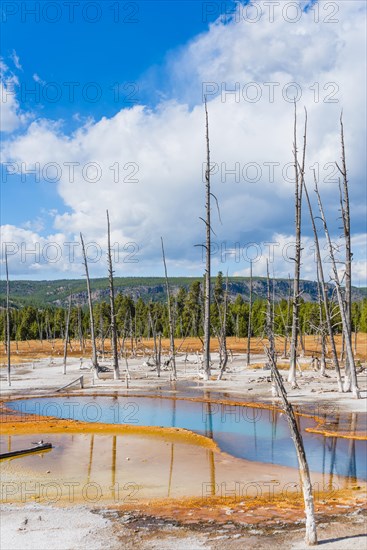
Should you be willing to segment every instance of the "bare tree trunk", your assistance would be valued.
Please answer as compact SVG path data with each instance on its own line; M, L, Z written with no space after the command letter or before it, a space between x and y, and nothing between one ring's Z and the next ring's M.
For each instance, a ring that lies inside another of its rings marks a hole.
M302 181L304 173L306 148L307 122L307 112L305 109L304 143L303 144L303 157L301 171L301 179L299 172L299 167L297 155L297 122L296 103L295 106L294 129L294 149L295 175L295 227L296 233L295 260L295 266L293 292L292 327L291 345L290 354L290 366L288 380L292 385L293 388L297 387L296 378L297 354L298 332L299 298L300 292L299 288L300 276L301 254L301 214L302 192Z
M5 244L5 256L6 278L7 283L6 286L6 325L7 359L7 378L8 386L11 387L11 361L10 338L10 298L9 300L10 294L9 276L8 267L7 251L7 247Z
M319 330L321 341L321 348L320 371L320 375L325 377L326 373L326 348L325 343L324 322L323 318L322 297L322 292L320 278L319 269L317 265L317 272L318 294L319 316Z
M287 356L287 349L289 333L289 325L290 309L291 295L291 291L290 276L288 276L289 292L287 302L287 313L285 329L284 348L284 350L283 355L285 359Z
M326 320L332 353L334 367L336 372L338 388L341 393L343 390L339 362L337 354L333 327L332 323L327 290L325 282L324 273L322 264L319 240L311 204L307 188L304 180L303 185L309 209L312 226L314 235L318 275L320 279L323 301ZM317 184L316 179L315 182Z
M154 344L153 351L154 361L157 371L157 376L160 377L161 365L161 360L160 347L159 338L158 341L158 346L157 344L157 340L156 319L153 323L153 319L150 311L149 310L149 315L152 332L153 340L153 346Z
M104 343L105 337L104 328L104 324L102 312L101 311L99 321L100 319L100 330L101 344L102 360L104 363L105 359L105 348Z
M138 340L137 321L137 316L136 311L135 309L134 316L134 354L135 358L137 356L138 346Z
M247 365L250 365L250 347L251 343L252 323L252 261L250 261L250 285L249 300L249 304L248 325L247 346Z
M86 277L87 285L88 299L90 319L91 338L92 350L92 365L94 372L94 376L98 378L99 368L97 357L96 343L95 336L94 320L93 315L93 309L91 292L89 275L88 266L83 238L80 232L80 237L82 246L82 250L84 262Z
M19 354L19 350L18 341L17 331L16 318L14 318L14 331L15 339L16 353Z
M151 326L151 320L149 315L148 314L148 319L147 336L148 342L150 338Z
M83 333L82 329L81 312L80 304L79 303L77 307L78 311L78 333L80 346L80 350L83 354L84 348Z
M55 310L53 321L53 325L52 342L52 348L53 352L55 350L56 332L56 312Z
M218 305L219 310L220 328L220 338L219 342L220 346L220 354L221 358L220 363L220 372L218 376L218 380L221 380L225 371L228 360L227 341L227 321L228 299L228 273L226 279L226 286L224 295L223 308L223 315L221 315L219 304Z
M205 100L206 132L206 146L207 158L205 175L206 185L206 243L205 247L206 251L205 289L204 292L204 348L203 352L204 372L204 379L209 381L211 372L210 363L210 328L211 324L210 319L210 304L211 298L210 294L211 274L211 210L210 203L211 199L210 182L210 173L211 169L210 164L209 128L207 104L206 97Z
M268 354L270 364L276 385L282 401L284 411L285 411L292 438L294 443L298 461L304 501L306 520L306 524L305 541L307 545L318 545L314 507L314 501L308 464L303 443L302 436L298 427L292 405L288 400L285 388L281 377L274 360L269 349Z
M162 335L160 331L158 334L158 338L157 355L157 370L158 372L158 368L160 372L161 364L162 346Z
M49 339L49 324L48 315L46 312L45 321L45 331L47 342Z
M322 328L321 339L321 357L320 362L321 360L320 368L320 372L321 376L326 376L326 354L325 335L324 331Z
M135 355L134 342L133 323L133 319L130 311L130 317L129 321L130 329L130 337L131 357L134 357Z
M128 364L127 353L127 349L126 349L124 354L125 362L125 366L126 370L125 373L126 387L129 388L129 381L131 378L131 377Z
M64 349L63 366L63 373L65 376L66 372L67 353L67 349L69 337L69 327L71 310L72 296L71 294L69 297L69 302L67 315L65 331Z
M119 351L119 355L122 360L123 356L123 355L125 348L126 333L125 329L127 314L126 314L125 318L124 327L123 331L120 332L118 336Z
M7 338L6 319L6 308L2 311L3 323L3 328L4 326L3 333L3 337L4 353L7 353Z
M119 379L120 374L119 371L118 350L117 339L116 320L115 311L114 292L113 270L111 250L110 233L110 223L108 210L106 210L107 216L108 240L108 263L109 285L110 310L111 324L111 338L112 358L114 373L114 378L115 380Z
M42 347L43 343L43 338L42 331L43 333L42 326L42 321L40 321L38 314L37 312L37 318L36 316L38 329L39 335L39 339Z
M315 191L317 196L320 214L323 222L324 230L328 246L330 259L331 259L334 281L336 289L339 307L342 320L343 332L345 339L345 343L348 360L350 365L351 389L356 398L360 397L359 392L351 341L349 331L349 327L344 303L341 290L341 286L335 260L333 247L328 230L320 195L318 190L316 178L315 176ZM345 386L343 390L346 390Z
M306 353L305 346L305 337L304 324L301 330L301 328L299 325L299 338L301 349L301 356L304 357Z
M343 177L343 194L340 188L341 202L341 208L346 251L345 249L345 313L349 338L351 341L351 264L352 260L350 222L350 211L348 185L345 151L344 132L342 113L340 117L341 139L342 167L340 168L337 162L336 165ZM344 391L350 391L351 387L351 377L356 375L351 373L352 364L351 366L347 353L345 365L345 376Z
M225 371L228 360L227 339L227 327L228 305L228 273L227 271L226 280L226 284L224 297L223 312L222 336L222 347L223 357L222 372Z
M342 340L341 344L340 359L341 362L344 361L345 357L345 339L344 332L342 332Z
M176 364L175 353L174 330L174 324L172 312L171 307L171 298L169 285L167 271L164 248L163 239L161 236L162 252L166 284L167 294L168 316L169 323L170 343L170 362L172 366L172 376L173 380L177 380Z
M268 355L271 359L273 365L276 365L276 356L274 334L274 323L273 310L271 300L270 285L269 270L268 261L266 262L267 268L267 297L266 320L266 334L269 342ZM275 383L273 371L271 369L271 377L272 393L273 397L280 396Z
M271 298L270 281L268 260L267 263L267 299L266 322L266 331L269 342L269 351L275 363L275 342L274 337L273 316L273 312Z

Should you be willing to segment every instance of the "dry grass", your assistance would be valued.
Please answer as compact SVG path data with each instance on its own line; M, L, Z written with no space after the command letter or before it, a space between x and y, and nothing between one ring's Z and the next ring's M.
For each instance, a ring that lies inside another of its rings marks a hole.
M44 340L42 343L38 340L11 342L11 360L13 364L25 362L50 357L63 357L64 343L60 338L52 342ZM175 342L177 350L181 353L187 352L191 353L200 352L202 348L202 344L199 338L191 337L184 340L177 338ZM247 350L247 338L227 337L227 347L235 354L244 354ZM91 344L88 340L83 354L80 349L79 341L73 340L68 349L68 356L77 357L91 357ZM367 333L357 333L357 349L356 358L362 361L367 361ZM320 343L314 335L305 336L305 347L307 356L320 355ZM146 357L153 350L154 344L152 339L142 338L137 344L137 355ZM259 338L251 338L251 354L263 354L266 341ZM284 348L284 339L279 337L276 342L277 351L282 355ZM0 352L0 362L3 366L6 362L6 351L3 343ZM211 338L211 351L216 353L219 349L217 339ZM336 344L339 354L341 350L342 340L341 335L336 335ZM169 339L165 337L162 341L163 350L169 351ZM105 340L105 352L110 354L110 340ZM126 348L130 353L132 343L129 339L126 343ZM101 342L97 340L97 346L101 349ZM253 367L258 366L254 363Z

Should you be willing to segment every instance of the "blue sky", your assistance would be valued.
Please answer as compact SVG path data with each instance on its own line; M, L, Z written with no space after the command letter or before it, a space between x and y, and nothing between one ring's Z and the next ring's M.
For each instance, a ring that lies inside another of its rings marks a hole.
M34 17L23 13L27 21L21 22L22 9L14 16L9 15L3 24L2 45L3 56L9 61L15 49L23 69L19 77L23 85L28 88L34 87L33 74L37 74L46 82L56 82L63 91L62 97L57 102L47 101L47 94L42 94L41 105L37 105L28 95L24 108L40 109L42 116L69 120L71 111L79 112L81 116L111 116L127 104L125 97L130 91L122 92L118 101L115 95L114 84L133 82L139 85L146 72L156 66L161 66L169 52L183 45L193 37L208 29L208 24L218 16L220 7L213 15L205 10L201 2L183 0L167 1L158 0L133 2L96 2L100 9L99 20L94 23L86 19L88 12L91 19L95 12L92 7L83 18L82 1L75 9L75 17L69 23L69 10L63 8L60 21L54 23L48 22L54 13L50 7L49 18L40 17L40 21L36 22ZM90 88L91 98L83 97L83 88L90 82L96 82L103 93L100 100L93 104L93 87ZM156 99L150 90L141 87L133 98L151 105ZM69 102L67 81L81 84L75 90L75 101ZM119 16L116 11L115 4L119 4ZM25 2L30 8L35 2ZM84 6L93 3L84 1ZM50 97L54 93L50 87Z
M63 120L63 128L69 132L77 128L81 120L91 117L97 120L103 116L114 116L120 109L139 103L154 106L157 100L157 88L147 87L147 73L163 65L169 52L183 45L192 37L207 30L209 23L219 16L220 4L213 9L204 9L200 1L158 1L131 2L97 2L100 12L91 7L83 13L82 2L73 9L59 2L60 11L53 10L51 6L44 12L39 8L39 20L31 13L36 2L12 2L9 8L3 7L1 46L4 62L16 72L21 86L20 96L22 108L40 117ZM44 212L65 207L54 185L44 181L36 182L31 174L24 183L19 176L7 177L3 174L1 224L21 224L26 220L42 217L44 221L43 235L51 229L52 216L44 216ZM40 82L35 82L34 74L49 85L44 91ZM14 50L22 67L19 71L14 64ZM72 118L78 112L78 120ZM228 11L233 2L228 2Z
M286 276L294 270L288 253L294 240L292 162L293 94L301 92L297 100L299 145L302 141L303 108L307 107L309 118L306 181L312 190L312 169L316 167L333 239L343 252L340 231L336 161L340 161L339 116L343 108L351 198L355 284L366 284L365 98L366 5L358 0L347 2L300 2L275 4L272 14L267 2L246 3L181 1L163 2L79 2L72 17L69 2L39 2L39 22L28 11L36 2L12 2L2 6L1 61L2 154L1 211L2 241L15 244L8 264L15 278L58 278L82 276L79 250L72 262L65 252L65 243L78 243L79 232L103 250L106 242L105 209L110 211L113 237L119 248L116 272L120 275L161 275L160 236L164 236L170 275L201 275L204 267L198 245L205 233L200 217L204 212L202 169L205 156L203 93L208 95L213 170L212 187L220 202L222 224L213 210L214 230L213 270L249 275L249 259L255 257L254 274L264 275L267 258L275 276ZM304 251L302 276L315 279L311 228L306 209L303 217ZM42 252L50 247L64 251L54 263ZM105 256L92 268L93 276L105 276ZM86 167L96 166L101 175L92 182ZM137 250L138 262L125 262L132 249ZM42 255L21 254L39 245ZM71 178L69 164L77 166ZM39 178L28 172L36 167ZM113 169L119 167L118 183ZM55 178L54 165L61 171ZM20 173L12 175L15 166Z

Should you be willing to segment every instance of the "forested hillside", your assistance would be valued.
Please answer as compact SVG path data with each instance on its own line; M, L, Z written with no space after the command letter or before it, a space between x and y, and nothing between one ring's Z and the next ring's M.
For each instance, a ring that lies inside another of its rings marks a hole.
M83 306L87 304L87 295L85 279L68 279L64 280L44 281L10 281L10 301L12 306L19 307L27 305L33 305L37 307L52 306L67 306L69 294L73 294L73 300ZM116 293L131 296L134 300L141 298L145 301L165 301L165 282L163 277L153 277L121 278L117 277L114 279ZM249 293L250 279L246 277L229 277L229 298L232 302L240 294L245 300ZM91 285L94 301L103 301L108 299L108 278L91 279ZM299 282L304 302L317 301L318 291L316 282L303 280ZM276 302L288 298L291 283L286 279L274 279L274 298ZM177 294L180 288L188 290L193 283L203 280L199 278L181 277L170 278L170 284L173 294ZM253 289L254 297L266 298L267 287L266 278L253 277ZM358 301L367 296L367 289L353 287L352 301ZM0 295L1 305L5 305L6 287L6 281L0 281ZM332 296L333 286L329 284L329 295Z
M11 338L15 340L64 338L67 313L65 307L55 304L63 304L73 289L69 334L72 338L88 338L90 330L89 314L86 305L86 293L82 288L84 281L55 281L35 283L23 282L16 287L18 292L14 298L16 282L11 284L13 305L10 312L11 320ZM117 330L120 338L135 337L151 337L158 334L169 336L169 326L164 279L116 279L117 284L115 305ZM171 287L174 291L172 307L176 337L203 336L204 314L203 287L202 279L172 279ZM228 336L244 337L248 335L249 313L248 287L249 279L232 278L229 283L228 315L226 332ZM315 334L325 331L324 320L320 322L320 311L317 299L317 284L303 280L303 294L300 302L299 325L302 334ZM288 335L290 330L292 303L288 281L276 280L271 282L273 301L275 334ZM99 338L108 338L110 334L111 318L105 279L93 280L93 296L95 301L93 311L94 322ZM253 301L251 315L251 334L258 337L264 333L266 320L266 279L253 279ZM219 312L224 301L225 283L220 272L213 282L213 298L211 306L211 334L216 337L220 330ZM352 306L352 329L367 332L367 297L354 302ZM339 309L333 297L333 288L329 286L333 315L334 332L340 332L342 327ZM0 334L5 335L5 308L0 318ZM21 308L22 295L27 287L29 294ZM31 305L32 298L39 305ZM34 297L31 288L36 289Z

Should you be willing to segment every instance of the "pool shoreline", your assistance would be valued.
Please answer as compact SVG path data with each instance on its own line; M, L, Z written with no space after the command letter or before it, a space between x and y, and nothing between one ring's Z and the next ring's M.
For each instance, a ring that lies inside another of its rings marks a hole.
M304 516L302 495L297 490L285 493L274 494L271 498L241 499L234 499L230 497L206 497L205 499L193 496L166 498L155 497L143 500L137 504L115 503L103 500L96 505L91 505L79 498L72 503L61 501L54 505L55 509L73 510L82 504L93 513L101 514L110 513L123 517L127 515L133 517L132 522L139 521L140 517L148 517L155 521L177 522L181 529L206 529L209 524L211 529L220 529L224 526L232 525L231 529L238 530L244 535L243 529L276 529L283 523L293 529L302 525ZM25 399L24 395L0 401L0 426L2 435L69 434L82 434L117 435L126 434L158 439L162 438L182 444L202 445L215 455L226 455L212 439L182 428L139 426L84 422L45 416L35 423L32 414L17 415L5 406L7 402ZM358 479L355 484L350 484L347 489L341 485L332 494L319 492L314 498L319 521L343 521L337 517L343 507L346 511L359 509L365 515L366 505L367 482ZM198 396L166 396L157 394L148 396L156 399L181 400L253 407L261 409L282 411L279 407L264 403L245 402L240 400L224 398L209 399ZM72 392L29 395L26 399L62 397L116 397L116 392L91 392ZM312 419L317 423L312 430L317 431L318 420L322 426L325 419L297 411L297 414ZM140 397L146 398L147 394L137 392L131 393L119 392L120 396L131 398ZM14 514L24 514L24 504L15 501L13 505L20 511ZM267 467L263 462L253 462L251 466L255 469ZM281 466L285 470L292 471L293 476L297 476L297 469ZM34 502L42 511L47 504ZM259 479L260 475L252 475L252 479ZM236 459L241 461L246 468L246 460ZM348 436L351 441L358 438ZM2 502L2 507L10 505ZM337 438L344 436L336 433Z
M158 394L148 395L145 393L132 393L124 391L114 392L98 392L79 391L63 392L65 393L55 392L40 395L36 394L24 396L12 396L0 399L0 426L5 426L6 430L7 420L2 419L8 412L11 422L14 412L5 405L9 402L22 400L70 397L111 397L115 398L120 397L138 398L161 399L213 404L256 408L281 413L285 412L279 404L257 401L246 401L239 399L217 398L207 398L203 396L159 395ZM349 433L342 430L333 430L325 426L329 420L326 414L323 419L320 415L299 411L300 405L293 405L295 414L300 417L312 419L316 425L312 427L306 427L305 431L329 437L334 437L352 440L367 441L367 432L357 431L353 433ZM303 409L314 408L314 403L310 402L302 405ZM54 422L59 419L58 417L44 416ZM346 411L341 413L342 417L350 413ZM104 427L111 426L107 422ZM25 413L31 417L32 413ZM124 424L127 427L132 425ZM144 427L151 428L149 425ZM163 430L169 429L162 427ZM75 419L74 422L80 422Z

